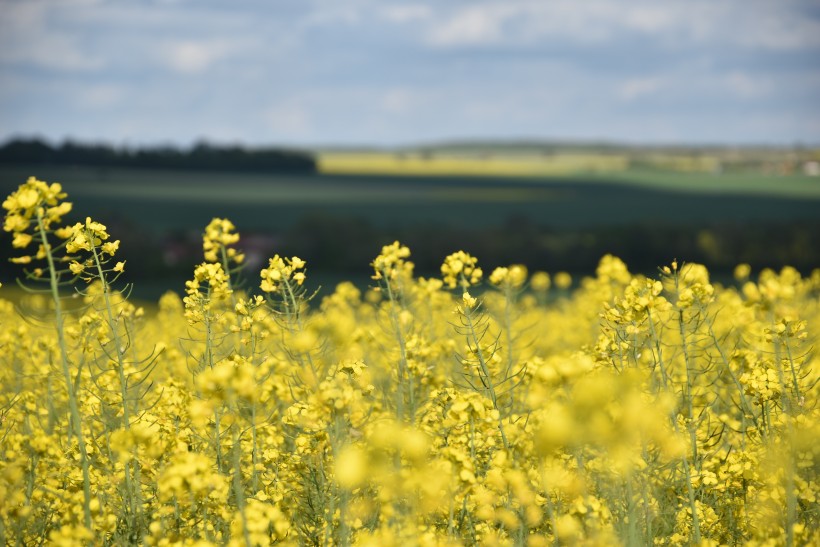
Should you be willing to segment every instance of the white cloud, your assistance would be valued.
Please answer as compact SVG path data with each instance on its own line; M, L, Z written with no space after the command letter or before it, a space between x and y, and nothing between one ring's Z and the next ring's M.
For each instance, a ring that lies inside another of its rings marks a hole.
M630 101L650 95L654 95L665 87L665 82L663 78L656 76L650 77L632 78L622 82L617 87L617 94L622 100Z
M640 8L642 9L625 9L623 15L623 24L628 27L637 30L649 33L655 33L664 31L676 23L676 13L664 6L656 5Z
M324 26L337 24L350 25L355 25L361 22L364 18L373 8L367 0L348 0L344 2L336 0L313 1L313 4L306 14L301 17L303 23L306 27L317 26Z
M101 110L116 106L122 103L126 96L126 91L124 87L120 85L108 84L97 84L82 88L79 92L75 92L75 102L82 108L94 110Z
M73 37L62 34L49 34L29 43L19 43L11 47L0 47L0 63L33 65L42 68L68 72L73 71L87 72L101 70L107 65L100 56L84 51Z
M189 40L170 43L159 52L164 62L173 70L178 72L192 74L204 72L217 62L223 59L232 53L233 48L230 43L223 41L200 41Z
M433 10L428 6L420 4L411 4L407 5L403 4L399 5L387 6L381 9L381 13L382 17L389 21L397 23L404 23L430 19L433 14Z
M518 10L509 10L493 6L482 6L457 10L454 15L442 23L434 25L428 36L429 43L436 46L484 45L496 43L505 38L502 27L506 19L515 14Z
M263 118L269 132L275 135L279 138L300 138L307 135L314 136L309 108L301 101L297 99L288 99L273 104L264 111Z
M0 19L0 63L30 65L42 68L64 71L94 71L104 67L104 62L100 56L81 46L81 39L76 33L60 28L54 28L49 19L58 14L59 10L76 3L56 4L52 2L32 2L7 2L2 5L3 15Z
M820 20L807 18L798 11L773 9L768 5L766 10L761 12L746 13L744 17L745 21L743 25L745 32L737 33L739 43L749 46L778 51L791 51L815 47L820 47Z
M755 76L741 71L732 71L723 78L723 82L726 88L734 95L740 98L760 98L769 95L772 89L772 83L768 78L759 75Z
M670 14L668 10L646 9L617 3L610 0L587 0L580 2L569 0L554 0L547 2L528 0L493 1L459 7L449 11L441 10L433 17L427 36L428 45L439 46L530 45L545 41L560 40L569 45L605 42L625 30L655 33L662 31L673 21L675 14Z
M413 107L415 102L415 97L412 91L403 88L401 89L394 89L387 92L383 96L381 102L381 107L387 112L400 114L405 113Z
M426 18L430 23L425 41L435 47L502 45L530 45L545 41L561 41L569 45L615 41L629 35L651 36L661 44L688 45L730 45L775 50L795 50L820 46L820 20L808 17L800 10L800 2L772 2L765 0L733 0L717 3L711 0L672 0L661 3L651 0L549 0L491 0L448 9L437 3L435 14Z

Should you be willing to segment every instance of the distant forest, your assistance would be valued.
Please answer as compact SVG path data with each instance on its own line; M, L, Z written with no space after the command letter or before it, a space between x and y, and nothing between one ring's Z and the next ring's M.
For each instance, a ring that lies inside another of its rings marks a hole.
M98 144L84 144L68 141L60 145L53 145L38 139L15 139L0 147L0 164L113 167L194 170L217 170L255 172L273 172L308 173L316 171L316 161L310 153L274 148L246 148L238 146L218 146L206 143L199 143L188 149L181 149L169 146L131 149Z

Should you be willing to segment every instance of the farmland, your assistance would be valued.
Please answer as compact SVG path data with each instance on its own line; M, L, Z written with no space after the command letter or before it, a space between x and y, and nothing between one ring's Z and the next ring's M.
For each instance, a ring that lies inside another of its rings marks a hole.
M346 277L358 279L366 287L368 261L373 249L399 238L414 248L418 272L434 274L442 257L454 247L465 247L494 263L522 262L548 271L558 267L583 275L591 272L601 255L614 252L647 274L671 256L710 263L718 275L727 276L737 262L747 262L758 268L791 264L806 272L820 264L820 249L815 236L820 232L820 185L816 177L631 171L620 173L577 174L559 177L362 175L305 174L301 175L34 166L0 167L0 188L7 194L35 171L42 179L62 181L88 214L120 230L133 267L131 273L151 298L158 297L170 277L178 288L195 262L199 230L215 217L235 218L252 243L256 263L275 252L304 255L315 264L314 273L326 279L325 287ZM5 281L12 280L12 270L6 270Z
M820 202L820 178L797 175L791 176L686 173L638 171L576 174L559 177L467 176L462 174L426 176L404 173L400 175L278 175L85 168L39 167L5 167L0 170L0 188L7 193L34 171L70 186L96 214L108 210L120 215L144 218L143 208L153 210L151 227L158 229L182 228L208 220L223 206L234 212L243 209L250 228L282 226L309 212L320 211L335 214L361 215L381 226L431 221L463 224L467 216L480 216L483 222L495 224L517 213L557 226L603 225L668 219L673 222L703 221L719 217L738 220L816 219ZM187 204L180 212L178 203Z

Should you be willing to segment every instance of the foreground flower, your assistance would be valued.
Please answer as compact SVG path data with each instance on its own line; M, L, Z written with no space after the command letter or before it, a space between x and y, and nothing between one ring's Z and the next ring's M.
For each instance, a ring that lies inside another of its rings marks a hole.
M58 183L48 184L31 176L27 181L5 199L2 205L7 212L4 222L4 231L16 234L23 232L28 229L33 218L38 215L42 216L45 229L50 229L52 225L60 222L64 216L72 210L72 203L61 201L68 195L62 191L62 186Z

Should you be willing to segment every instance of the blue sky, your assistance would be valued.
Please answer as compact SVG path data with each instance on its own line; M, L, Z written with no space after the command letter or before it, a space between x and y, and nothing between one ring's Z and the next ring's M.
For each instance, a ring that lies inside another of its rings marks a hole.
M56 141L66 138L134 145L165 143L186 145L203 138L220 143L308 145L397 145L453 139L504 139L527 138L626 141L635 143L820 144L820 3L816 0L435 0L427 1L365 0L0 0L0 138L37 135Z

